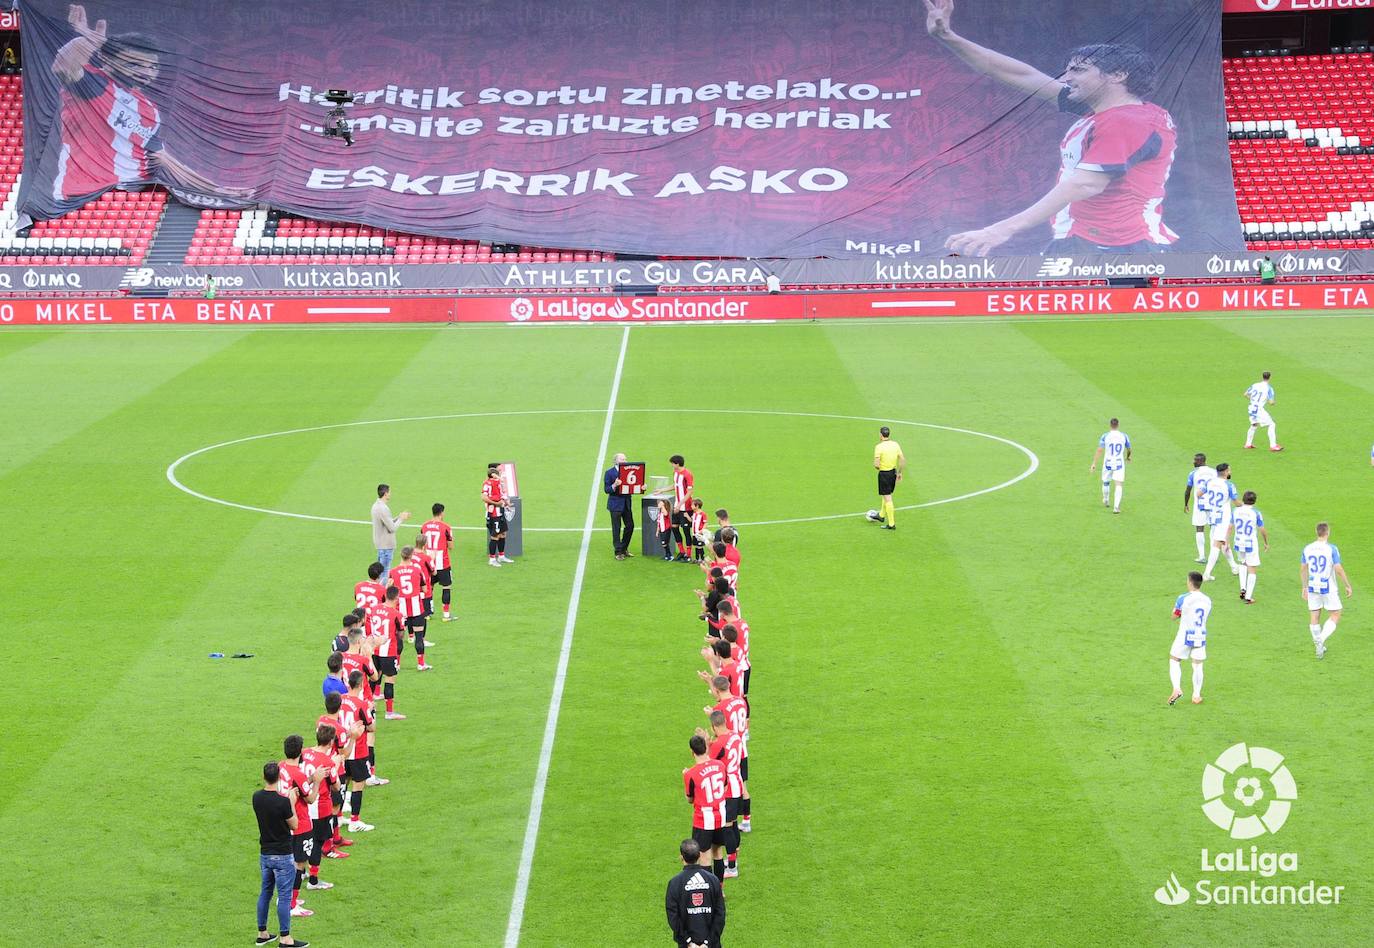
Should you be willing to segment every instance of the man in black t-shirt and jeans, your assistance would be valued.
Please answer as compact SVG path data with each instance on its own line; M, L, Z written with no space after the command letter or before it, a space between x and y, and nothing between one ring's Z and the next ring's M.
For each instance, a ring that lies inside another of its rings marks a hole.
M292 837L298 821L295 812L295 790L291 788L285 796L279 790L280 767L276 761L270 761L263 766L264 788L253 793L252 804L259 826L261 886L257 907L258 945L267 945L279 936L267 933L267 920L273 888L277 893L277 907L281 944L287 948L307 948L309 942L294 940L290 934L290 906L296 871L292 853Z

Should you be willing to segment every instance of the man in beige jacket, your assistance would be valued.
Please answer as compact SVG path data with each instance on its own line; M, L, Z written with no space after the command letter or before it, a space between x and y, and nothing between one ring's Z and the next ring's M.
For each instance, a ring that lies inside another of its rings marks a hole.
M387 583L390 569L396 545L396 529L410 517L410 511L405 511L393 519L388 505L390 488L388 484L378 484L377 491L378 498L371 510L371 519L374 544L377 551L377 561L382 565L383 570L380 581L384 587Z

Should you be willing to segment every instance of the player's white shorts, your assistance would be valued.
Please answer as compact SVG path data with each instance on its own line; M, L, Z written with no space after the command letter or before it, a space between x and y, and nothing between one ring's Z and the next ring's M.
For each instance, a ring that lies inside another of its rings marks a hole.
M1258 549L1247 552L1236 549L1233 551L1238 562L1247 567L1258 567L1260 564L1260 557Z
M1102 471L1102 482L1107 484L1110 480L1119 483L1124 483L1125 471L1124 467L1111 471L1108 470L1104 467Z
M1341 611L1342 603L1337 591L1333 589L1325 594L1308 594L1308 606L1310 611L1317 611L1323 609L1332 612Z
M1211 515L1209 511L1201 510L1195 503L1192 510L1191 519L1192 525L1196 527L1206 527L1210 522Z
M1170 652L1171 656L1180 660L1204 661L1206 657L1206 646L1192 647L1185 644L1185 632L1181 628L1177 633Z
M1274 424L1270 415L1265 407L1261 407L1250 413L1250 422L1252 426L1259 426L1268 427Z
M1230 519L1226 518L1222 523L1213 523L1210 528L1210 539L1212 543L1229 543L1229 536L1231 525Z

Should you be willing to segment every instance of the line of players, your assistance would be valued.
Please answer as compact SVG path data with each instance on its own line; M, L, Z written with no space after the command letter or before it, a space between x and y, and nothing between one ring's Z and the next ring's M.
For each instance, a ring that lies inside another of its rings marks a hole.
M730 525L727 511L717 510L719 525L713 535L703 528L693 535L698 545L710 549L712 558L699 561L707 583L696 592L701 604L699 617L708 624L704 647L700 651L707 667L696 674L708 686L711 703L703 707L708 726L696 728L688 743L693 762L682 771L684 793L693 807L692 837L701 847L703 867L709 854L712 872L721 880L739 876L738 855L742 833L751 832L751 800L748 789L749 692L750 676L750 626L742 615L737 594L740 562L737 531Z
M383 700L385 720L405 720L406 716L395 710L395 687L401 657L408 643L415 651L417 672L433 669L426 659L428 617L433 614L433 590L440 587L443 621L451 621L452 528L444 519L444 504L432 506L433 518L421 525L416 544L400 549L400 561L387 571L380 562L369 565L366 578L353 587L354 609L343 617L343 628L333 641L322 688L325 712L315 723L310 747L299 734L284 738L278 790L294 804L297 821L292 845L296 872L291 904L292 917L308 917L314 914L301 897L301 889L328 890L334 885L319 878L322 858L347 859L354 840L340 834L343 827L351 834L374 831L375 826L362 820L364 791L391 782L377 773L377 701Z
M1192 661L1192 703L1201 704L1208 618L1212 607L1212 599L1201 591L1204 583L1216 580L1213 571L1222 557L1239 583L1239 598L1243 604L1253 604L1261 550L1269 551L1269 537L1254 491L1237 492L1228 462L1209 467L1204 453L1197 453L1186 482L1183 505L1195 530L1197 563L1205 564L1203 572L1189 572L1186 591L1177 597L1172 615L1180 622L1170 654L1171 706L1181 698L1182 662ZM1330 525L1322 521L1315 526L1315 540L1304 547L1300 559L1301 592L1309 613L1309 629L1317 660L1325 657L1328 642L1340 620L1342 605L1336 583L1339 578L1349 597L1353 593L1337 547L1330 542ZM1090 471L1102 460L1102 502L1119 515L1126 464L1131 460L1130 438L1120 431L1118 419L1113 418L1099 442ZM1244 390L1249 424L1244 448L1253 449L1256 429L1266 427L1272 453L1282 452L1268 408L1276 402L1270 372ZM1116 484L1114 503L1109 489Z

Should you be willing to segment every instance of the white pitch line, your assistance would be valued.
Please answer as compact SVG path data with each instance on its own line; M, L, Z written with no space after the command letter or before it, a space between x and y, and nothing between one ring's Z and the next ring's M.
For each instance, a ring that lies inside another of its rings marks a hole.
M898 301L877 301L869 303L872 309L918 308L948 308L956 305L956 300L900 300Z
M192 489L178 479L177 470L183 462L217 449L264 439L343 428L421 421L532 415L598 413L601 409L546 409L502 412L474 412L349 422L257 434L206 446L181 456L169 465L165 475L171 484L186 493L199 499L236 509L303 520L354 525L369 525L370 521L291 512L249 505L210 496ZM897 506L896 510L912 510L938 506L988 494L1011 486L1035 473L1039 465L1038 456L1024 445L1000 436L965 428L883 417L746 409L711 409L716 414L743 415L765 415L872 422L905 425L965 434L1001 443L1020 451L1028 460L1028 466L1019 474L999 484L951 497ZM766 526L839 520L862 516L862 512L757 521L739 521L741 527ZM701 408L621 408L620 413L701 413ZM577 527L523 527L526 532L581 533ZM484 526L455 526L454 530L485 531ZM596 532L608 532L608 528L600 527Z
M625 326L623 334L597 455L582 533L582 538L567 611L560 653L546 720L521 854L504 943L507 948L515 948L519 941L552 753L574 635L576 620L598 505L602 490L602 466L606 457L631 327Z

